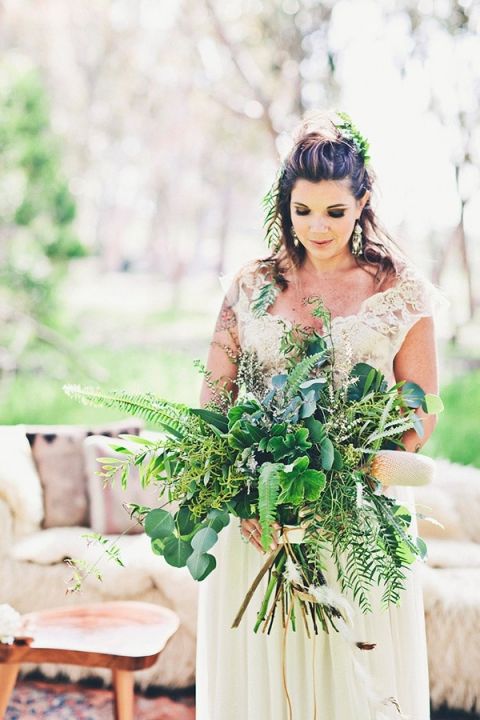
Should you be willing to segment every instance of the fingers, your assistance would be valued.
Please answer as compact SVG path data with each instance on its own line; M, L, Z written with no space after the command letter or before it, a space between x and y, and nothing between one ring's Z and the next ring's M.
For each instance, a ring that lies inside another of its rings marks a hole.
M241 530L243 537L247 540L258 550L262 553L265 552L262 546L260 541L261 535L261 527L259 523L256 519L252 519L248 520L241 520Z
M255 517L251 519L241 521L241 532L244 538L250 542L256 549L263 553L266 553L261 543L262 528L259 522ZM273 540L270 547L273 551L277 547L278 543L280 526L276 523L272 525L273 531Z

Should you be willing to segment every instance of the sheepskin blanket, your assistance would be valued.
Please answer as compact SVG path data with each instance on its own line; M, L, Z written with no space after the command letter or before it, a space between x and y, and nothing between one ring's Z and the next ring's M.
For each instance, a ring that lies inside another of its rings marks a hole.
M441 523L442 527L423 520L419 520L419 532L428 542L428 563L421 566L427 634L431 701L434 709L443 705L480 712L480 645L478 641L480 634L480 543L480 470L439 459L436 463L436 477L431 485L414 489L417 511L431 516Z
M21 425L11 426L3 424L0 428L0 498L4 500L9 507L13 517L13 527L15 536L19 537L37 531L43 518L43 496L39 477L33 460L30 446L25 433L25 426Z

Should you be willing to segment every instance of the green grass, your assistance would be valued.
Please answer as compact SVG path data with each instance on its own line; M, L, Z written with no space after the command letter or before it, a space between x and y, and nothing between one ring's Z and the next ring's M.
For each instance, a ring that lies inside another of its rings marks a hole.
M480 468L480 369L458 378L441 389L440 393L446 409L439 416L438 422L434 432L425 447L425 454L435 457L443 457L455 462L472 465Z
M123 389L133 392L152 392L165 399L194 405L198 404L201 382L201 377L193 365L194 357L204 357L205 353L200 351L194 355L179 351L165 351L158 347L147 346L113 349L105 347L88 349L80 360L93 362L105 370L105 378L100 382L74 371L45 374L30 372L17 375L2 402L1 424L65 424L76 423L92 425L123 417L121 413L114 409L90 407L81 404L66 396L62 389L64 384L94 385L107 389Z

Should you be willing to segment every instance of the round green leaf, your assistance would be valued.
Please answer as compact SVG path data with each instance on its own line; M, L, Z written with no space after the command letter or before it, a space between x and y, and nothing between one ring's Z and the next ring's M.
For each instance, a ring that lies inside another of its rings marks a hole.
M423 560L427 555L427 546L425 542L421 537L417 537L416 540L416 544L420 554L420 556Z
M425 394L421 387L417 384L412 382L406 382L401 389L402 396L408 407L417 408L421 405L425 398Z
M159 538L165 538L173 534L174 528L174 521L170 513L164 510L158 508L150 511L146 516L144 524L146 534L152 539Z
M191 545L194 550L198 553L204 553L208 551L218 540L218 535L212 527L206 527L199 530L193 537L191 541Z
M429 414L438 414L444 410L444 405L442 400L438 395L430 394L426 394L423 401L422 405L422 409Z
M338 449L334 448L334 459L332 467L333 470L341 470L343 467L344 461L343 463L343 458L341 454L338 450Z
M163 555L167 563L175 567L184 567L186 564L188 559L192 553L192 548L190 543L172 536L165 542Z
M316 443L320 443L324 439L326 434L324 428L323 424L319 421L311 417L306 420L304 424L308 428L310 440Z
M208 526L212 528L218 533L225 527L230 523L230 517L228 511L216 509L211 509L207 515Z
M164 541L158 538L156 538L151 540L151 548L154 553L158 555L163 555L164 547Z
M321 465L324 470L331 470L334 460L334 448L333 444L329 438L325 437L322 442L320 447L321 459Z
M203 580L216 566L216 560L213 555L205 553L193 552L187 561L187 566L193 578L198 581Z
M182 506L176 514L175 519L179 534L182 535L186 535L190 534L194 530L196 523L195 519L187 506Z

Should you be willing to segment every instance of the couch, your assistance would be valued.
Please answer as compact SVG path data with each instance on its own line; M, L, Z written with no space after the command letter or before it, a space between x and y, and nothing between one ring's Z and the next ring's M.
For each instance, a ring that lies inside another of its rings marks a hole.
M429 661L430 693L433 708L444 706L480 713L480 471L476 468L452 463L437 458L434 483L415 490L416 512L432 516L442 527L425 520L419 520L419 533L426 540L428 548L428 561L421 566Z
M135 679L142 688L152 684L170 687L185 687L194 683L197 585L186 570L169 567L162 558L152 554L147 536L132 524L121 504L130 501L152 504L156 498L138 492L139 483L132 481L130 495L103 485L96 473L100 467L95 458L112 454L111 437L123 432L139 434L142 429L140 422L130 420L94 428L74 426L0 427L0 603L9 603L21 612L62 605L120 599L141 600L159 603L176 611L182 624L152 669L138 672ZM418 531L426 539L429 551L428 560L421 565L429 656L429 668L432 704L436 708L441 706L480 711L480 654L478 642L480 621L480 470L437 459L434 483L414 490L417 511L436 520L437 524L420 518ZM92 560L101 554L97 545L88 545L81 535L93 531L104 533L130 528L118 541L126 569L105 558L98 564L104 578L100 583L94 575L88 576L81 593L65 594L72 572L63 559L70 557ZM108 681L107 671L66 666L61 670L73 680L94 673ZM58 666L41 665L41 669L48 677L58 673Z
M196 606L197 585L185 568L177 569L166 564L163 558L152 553L149 540L138 523L132 520L122 504L134 502L151 506L158 500L151 487L144 490L133 479L125 493L118 484L104 486L103 479L96 474L100 467L95 458L116 455L111 448L112 438L123 432L138 436L143 423L131 419L92 428L77 426L0 426L0 603L7 603L22 613L63 605L73 605L112 600L135 600L157 603L175 611L180 619L180 627L152 668L137 672L135 679L139 686L157 685L173 688L189 687L194 683ZM102 575L101 582L93 572L84 581L81 591L66 592L72 585L73 569L65 562L65 558L75 558L90 564L100 558L96 568ZM110 677L107 670L44 664L39 669L49 678L60 672L75 681L92 673L108 682ZM124 568L104 555L98 543L86 540L83 535L96 532L117 542ZM29 672L34 666L24 665L23 672Z

